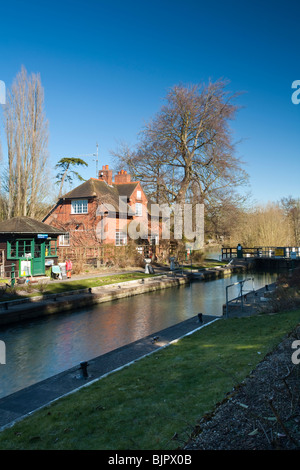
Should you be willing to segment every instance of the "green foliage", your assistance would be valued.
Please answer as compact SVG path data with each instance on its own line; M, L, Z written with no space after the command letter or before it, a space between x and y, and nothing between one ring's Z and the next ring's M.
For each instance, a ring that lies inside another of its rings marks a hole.
M72 169L73 170L69 169L76 166L88 166L88 164L83 160L79 158L73 157L65 157L60 159L58 163L56 164L55 169L59 169L60 171L56 176L57 181L56 184L60 184L60 188L59 195L60 196L62 192L63 184L66 182L73 183L74 178L80 181L85 181L79 173Z

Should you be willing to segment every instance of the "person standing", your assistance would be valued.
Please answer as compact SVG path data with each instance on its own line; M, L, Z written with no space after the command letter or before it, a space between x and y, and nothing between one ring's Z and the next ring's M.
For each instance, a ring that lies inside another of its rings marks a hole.
M72 264L72 262L69 258L67 261L66 259L66 266L67 278L71 278Z

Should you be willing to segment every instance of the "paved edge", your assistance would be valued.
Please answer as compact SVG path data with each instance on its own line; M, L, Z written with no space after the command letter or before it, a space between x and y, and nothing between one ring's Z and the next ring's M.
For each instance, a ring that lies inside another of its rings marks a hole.
M228 309L228 316L226 313L226 304L223 304L223 314L225 318L243 317L244 316L256 315L260 313L260 309L265 305L267 305L268 297L264 294L270 294L274 293L277 287L276 281L271 283L267 285L269 290L266 290L266 286L260 288L256 290L245 293L243 297L245 297L243 308L241 307L240 303L234 304L236 300L240 299L240 297L233 299L229 302Z
M12 426L26 417L50 405L60 399L76 392L108 376L109 375L133 364L137 361L154 353L178 341L184 337L190 335L204 327L222 318L221 316L202 315L202 323L197 316L191 318L112 351L93 359L88 360L88 378L83 378L80 369L80 365L74 367L56 375L0 399L0 431Z
M183 286L189 284L191 280L186 276L181 276L173 277L163 275L147 279L121 282L93 288L48 295L44 298L36 297L4 302L0 303L0 327L23 321L63 312L85 308L89 308L101 303L116 300L141 294L148 293L168 288Z

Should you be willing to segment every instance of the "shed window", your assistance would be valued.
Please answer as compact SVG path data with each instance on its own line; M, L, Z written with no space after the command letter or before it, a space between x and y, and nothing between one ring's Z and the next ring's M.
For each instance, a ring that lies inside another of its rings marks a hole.
M11 242L7 242L7 245L8 257L14 258L17 257L17 242L15 241Z
M19 240L18 243L18 257L21 258L21 257L25 257L25 254L27 254L31 253L31 241L29 240Z
M47 240L45 246L45 255L46 257L57 256L57 240L53 240L55 239L51 240Z
M32 250L33 246L33 240L25 239L18 239L20 240L8 241L7 242L7 258L9 259L13 259L26 258L26 255L30 257L33 256Z

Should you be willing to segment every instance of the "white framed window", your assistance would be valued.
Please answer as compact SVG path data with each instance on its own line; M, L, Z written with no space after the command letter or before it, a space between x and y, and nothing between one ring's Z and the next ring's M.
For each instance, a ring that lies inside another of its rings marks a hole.
M141 200L142 196L142 192L139 190L137 190L137 193L136 198L139 200Z
M68 232L62 235L59 235L59 246L69 246L70 244L70 235Z
M88 200L86 199L80 199L78 200L72 200L71 205L71 213L74 214L84 214L88 213Z
M140 203L136 203L135 206L135 216L142 216L142 204Z
M120 231L116 231L116 246L122 246L127 245L127 233Z

